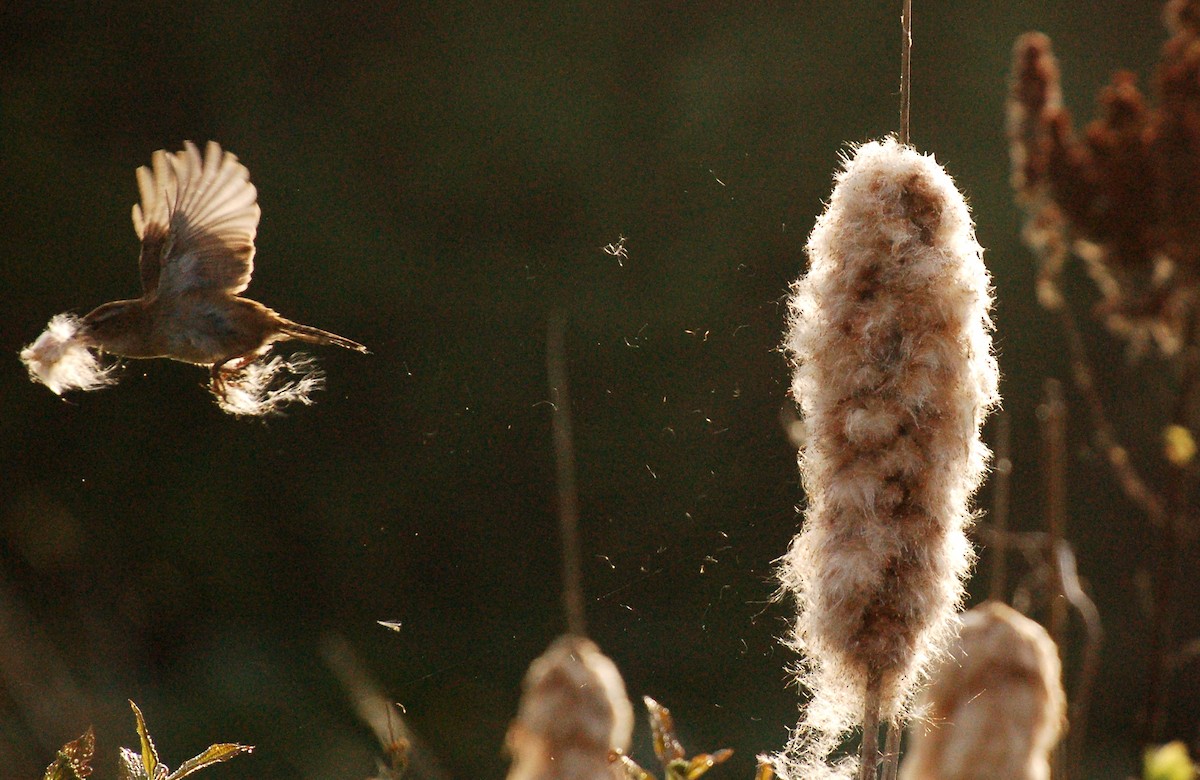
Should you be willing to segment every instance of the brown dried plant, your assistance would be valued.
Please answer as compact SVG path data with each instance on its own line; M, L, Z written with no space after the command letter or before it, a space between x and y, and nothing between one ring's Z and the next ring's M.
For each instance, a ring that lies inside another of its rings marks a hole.
M1048 36L1034 32L1019 37L1014 50L1014 71L1007 113L1014 187L1028 215L1024 238L1042 259L1038 299L1051 310L1064 305L1058 281L1070 251L1083 259L1103 299L1097 311L1111 330L1141 346L1150 338L1165 355L1177 354L1187 340L1187 323L1192 319L1200 268L1200 12L1197 0L1170 0L1164 13L1173 37L1166 43L1156 77L1158 108L1149 107L1131 72L1119 71L1099 94L1099 115L1081 134L1074 131L1070 114L1062 104L1059 71Z
M1198 476L1195 438L1200 397L1200 195L1200 0L1167 0L1163 17L1170 33L1154 77L1155 104L1146 101L1132 74L1119 71L1099 94L1099 116L1078 134L1062 102L1058 65L1047 36L1028 32L1016 41L1007 116L1014 190L1027 215L1023 238L1040 259L1038 300L1056 315L1066 337L1074 383L1085 401L1096 445L1117 478L1118 487L1156 530L1159 557L1153 571L1148 636L1150 668L1142 740L1161 740L1175 641L1171 634L1183 548L1197 539L1193 496ZM1129 453L1107 413L1071 302L1059 284L1071 254L1081 258L1100 295L1095 313L1111 332L1126 340L1135 356L1152 347L1175 368L1174 399L1163 426L1160 458L1144 462ZM1148 466L1159 467L1163 479L1150 480Z

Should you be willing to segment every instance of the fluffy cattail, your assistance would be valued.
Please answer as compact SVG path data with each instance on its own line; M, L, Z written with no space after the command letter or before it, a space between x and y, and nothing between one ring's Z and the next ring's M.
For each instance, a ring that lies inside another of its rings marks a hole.
M115 366L103 366L97 357L77 336L82 322L72 314L60 314L53 317L42 334L36 340L21 351L20 357L28 369L31 381L42 383L58 396L69 390L94 390L117 382L112 373Z
M839 174L827 211L818 220L808 243L810 272L794 285L785 347L794 366L792 390L801 407L809 437L798 458L808 502L804 525L783 561L779 578L799 603L793 641L804 657L798 672L813 696L785 754L774 759L781 776L810 778L851 771L852 760L830 769L826 763L839 738L861 718L873 688L881 717L899 718L927 660L952 637L964 579L974 555L963 530L970 520L969 498L981 480L989 453L978 437L986 413L997 400L997 369L990 342L990 283L966 204L948 174L932 158L890 139L861 145Z
M508 731L507 746L515 759L507 780L620 780L623 776L620 766L609 762L613 750L628 751L634 715L621 676L614 663L599 651L594 642L578 636L566 635L557 639L544 654L531 664L524 681L524 689L518 716Z
M1047 780L1050 775L1050 755L1064 728L1065 695L1061 684L1061 665L1055 644L1043 627L1003 604L990 601L965 613L960 636L950 655L932 673L932 681L922 696L926 722L914 732L912 745L901 771L900 780Z

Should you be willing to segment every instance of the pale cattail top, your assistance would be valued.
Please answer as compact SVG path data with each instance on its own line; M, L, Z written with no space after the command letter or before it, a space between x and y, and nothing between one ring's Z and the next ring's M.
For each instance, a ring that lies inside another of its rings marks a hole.
M514 761L507 780L620 780L623 776L619 766L610 762L612 750L628 751L634 715L622 679L614 663L588 639L567 634L557 639L546 652L532 663L525 677L519 713L508 732L507 744Z
M890 139L860 146L838 174L828 209L818 220L807 245L811 270L794 286L785 346L794 367L792 387L809 433L799 461L808 504L804 525L781 566L781 582L797 599L799 614L793 641L804 654L800 675L814 696L786 756L776 761L782 773L812 775L841 734L860 719L868 674L879 674L884 716L899 716L925 663L952 636L964 578L974 557L964 531L971 518L969 499L981 480L989 453L978 436L986 412L997 402L998 373L990 342L990 283L966 204L948 174L930 157Z
M990 601L964 614L962 631L950 654L931 674L932 681L922 696L924 722L915 727L911 746L900 775L902 780L1047 780L1050 775L1050 755L1064 728L1065 698L1061 680L1061 665L1056 645L1043 627L1003 604Z

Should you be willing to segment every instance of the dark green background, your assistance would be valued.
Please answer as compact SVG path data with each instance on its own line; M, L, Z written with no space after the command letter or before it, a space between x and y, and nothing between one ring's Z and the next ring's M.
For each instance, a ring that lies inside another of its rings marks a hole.
M802 248L845 145L897 129L898 3L321 3L14 4L0 12L0 351L9 356L0 383L0 778L37 777L59 744L96 724L102 776L114 777L115 747L135 740L125 698L138 700L170 766L220 739L257 744L256 755L210 771L212 778L365 778L378 749L317 655L324 635L345 636L453 777L501 777L501 744L525 667L561 630L554 483L543 353L546 314L556 303L567 309L590 633L621 668L633 697L650 694L674 710L690 749L736 748L721 777L750 777L755 752L777 749L795 717L798 693L786 683L785 606L769 603L772 564L798 526L799 478L779 420L787 383L780 342L786 285L804 269ZM203 370L166 361L128 362L116 389L59 399L29 381L15 355L55 314L137 294L133 168L185 140L218 140L248 164L263 210L252 295L292 317L366 342L374 355L321 350L329 386L314 406L262 424L222 416L202 388ZM995 281L1004 402L1015 423L1014 526L1037 528L1042 508L1034 409L1044 376L1065 376L1062 339L1032 299L1034 267L1016 238L1021 220L1010 194L1002 112L1012 39L1039 28L1056 40L1070 106L1090 117L1094 92L1119 65L1149 76L1164 34L1157 2L916 2L912 138L949 168L972 205ZM1148 535L1087 447L1083 416L1072 414L1071 534L1109 629L1088 751L1111 778L1133 767L1132 726L1143 689L1145 631L1135 600L1137 572L1155 565ZM1103 385L1136 452L1153 448L1169 383L1156 362L1125 368L1120 345L1095 333ZM1195 674L1176 685L1175 734L1195 736ZM624 235L630 256L622 264L600 248ZM637 756L650 762L640 706ZM1186 605L1180 635L1200 631ZM379 628L377 619L401 620L398 634Z

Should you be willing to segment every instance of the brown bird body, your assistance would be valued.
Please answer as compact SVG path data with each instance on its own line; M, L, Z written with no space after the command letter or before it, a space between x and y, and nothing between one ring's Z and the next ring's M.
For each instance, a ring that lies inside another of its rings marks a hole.
M140 298L106 303L83 317L78 336L79 342L111 354L131 358L166 358L211 367L212 390L220 395L226 378L267 352L274 342L294 339L317 344L332 344L366 353L365 346L332 333L288 320L260 303L237 295L246 289L253 273L254 240L260 215L256 192L244 165L214 142L209 142L203 156L195 145L186 141L184 150L170 155L163 149L152 155L152 166L137 169L141 202L133 207L133 222L142 244L139 264L144 294Z

